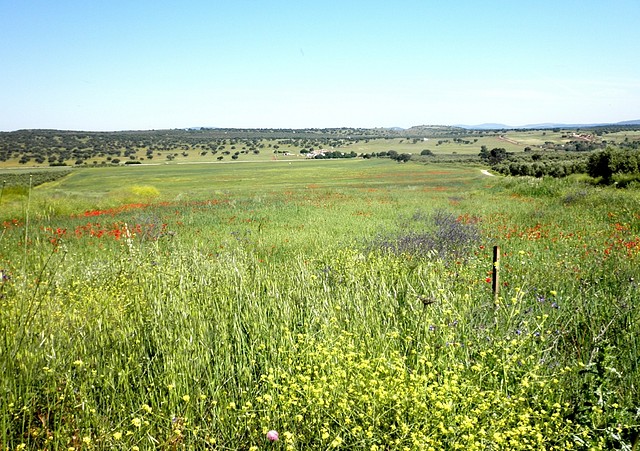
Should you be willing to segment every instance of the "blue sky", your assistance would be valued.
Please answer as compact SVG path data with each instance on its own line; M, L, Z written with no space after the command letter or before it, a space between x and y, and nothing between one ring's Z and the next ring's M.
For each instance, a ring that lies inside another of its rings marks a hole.
M325 1L244 0L224 1L140 1L0 0L0 130L47 128L81 130L159 129L198 126L268 128L339 127L407 127L424 124L474 124L494 122L516 125L545 122L586 123L640 119L640 59L637 54L640 43L640 0L473 1L469 0Z

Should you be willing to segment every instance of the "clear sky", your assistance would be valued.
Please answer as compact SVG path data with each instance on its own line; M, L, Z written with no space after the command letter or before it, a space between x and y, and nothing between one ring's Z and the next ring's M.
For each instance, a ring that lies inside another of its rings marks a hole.
M394 0L320 0L186 0L182 1L134 0L0 0L0 130L47 128L79 130L118 130L178 128L195 126L269 128L340 127L406 127L425 124L476 124L491 122L518 125L546 122L581 123L610 122L640 119L640 0Z

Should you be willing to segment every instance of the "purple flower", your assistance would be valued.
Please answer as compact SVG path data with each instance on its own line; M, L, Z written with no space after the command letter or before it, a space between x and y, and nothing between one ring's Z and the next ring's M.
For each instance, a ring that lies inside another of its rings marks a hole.
M279 440L279 436L278 432L274 430L271 430L267 432L266 437L269 441L274 442Z

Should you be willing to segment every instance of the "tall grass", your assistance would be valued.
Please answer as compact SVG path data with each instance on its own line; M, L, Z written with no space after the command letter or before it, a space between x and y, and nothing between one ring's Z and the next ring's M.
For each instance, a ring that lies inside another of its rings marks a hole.
M25 234L25 223L6 223L0 246L1 424L0 444L9 449L510 449L631 449L638 441L638 282L637 265L640 254L638 194L551 181L491 182L466 177L470 191L413 189L417 180L399 180L406 168L388 163L385 178L393 181L393 190L328 180L325 189L294 184L281 190L231 193L206 200L190 199L73 216L35 217ZM503 247L502 295L496 303L491 295L491 246L495 243ZM455 240L457 253L388 244L408 242L417 235L427 243ZM281 440L270 443L265 433L277 429Z

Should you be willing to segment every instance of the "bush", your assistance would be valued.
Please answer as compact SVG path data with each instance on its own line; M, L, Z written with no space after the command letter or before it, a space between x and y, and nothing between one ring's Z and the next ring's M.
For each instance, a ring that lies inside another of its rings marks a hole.
M606 150L594 153L589 156L587 164L587 171L590 176L596 178L601 178L603 182L608 184L612 183L613 174L635 174L640 172L640 152L635 150L626 150L607 148Z
M445 211L439 210L430 215L419 212L414 214L405 228L409 229L414 228L414 224L418 225L419 230L408 230L395 237L381 239L372 247L380 248L396 255L409 255L420 258L436 255L443 259L449 260L465 258L474 246L479 244L481 237L480 231L475 221L471 220L462 220L454 215Z

